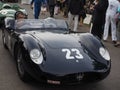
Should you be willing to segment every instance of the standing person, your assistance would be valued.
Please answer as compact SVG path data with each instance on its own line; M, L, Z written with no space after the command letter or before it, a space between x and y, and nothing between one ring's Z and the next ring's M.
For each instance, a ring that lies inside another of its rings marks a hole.
M105 16L108 5L108 0L95 0L94 3L95 6L94 7L93 15L92 18L93 16L92 20L93 26L91 28L91 33L95 36L96 36L100 39L102 39L103 35L105 20Z
M106 41L108 37L108 33L110 24L111 24L111 33L112 37L112 41L115 45L117 39L116 34L116 24L115 15L117 12L117 8L118 8L120 4L120 0L108 0L109 4L108 9L107 7L106 18L105 25L104 29L103 40Z
M40 14L42 2L43 4L47 3L45 1L47 0L32 0L30 6L31 4L31 9L34 3L34 18L37 19L38 19Z
M117 33L116 31L117 35L117 42L113 45L116 47L120 46L120 18L117 25Z
M120 46L120 17L119 15L118 17L117 28L117 40L116 44L113 45L116 47ZM120 16L120 13L120 5L117 10L117 14L118 12Z
M49 11L50 13L50 17L54 17L54 9L56 4L56 0L48 0Z
M83 10L83 5L82 0L69 0L69 4L68 7L69 5L68 9L69 13L68 14L68 25L70 26L73 19L74 17L74 26L73 31L77 31L78 23L79 20L78 20L80 12Z
M86 15L85 7L86 3L86 0L82 0L82 2L84 6L83 10L80 12L79 17L79 22L82 27L83 24L83 20L85 19Z
M69 0L63 0L64 6L64 13L63 17L67 18L68 16L68 8Z

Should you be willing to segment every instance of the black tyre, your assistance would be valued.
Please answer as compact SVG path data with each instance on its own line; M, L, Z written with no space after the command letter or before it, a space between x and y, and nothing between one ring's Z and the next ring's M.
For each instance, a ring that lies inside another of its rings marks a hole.
M2 39L3 45L5 49L8 49L6 43L6 41L4 31L2 31Z
M23 64L24 64L24 60L23 55L21 49L19 49L17 55L17 59L16 57L17 61L16 59L18 73L21 80L25 82L28 82L30 80L30 76L26 71Z

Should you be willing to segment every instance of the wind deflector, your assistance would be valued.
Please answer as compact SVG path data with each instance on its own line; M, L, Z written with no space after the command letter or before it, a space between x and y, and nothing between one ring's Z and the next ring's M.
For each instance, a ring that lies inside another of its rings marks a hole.
M47 18L45 19L24 19L16 22L16 28L19 29L31 29L44 28L59 28L68 29L68 26L65 20L55 19L51 18Z

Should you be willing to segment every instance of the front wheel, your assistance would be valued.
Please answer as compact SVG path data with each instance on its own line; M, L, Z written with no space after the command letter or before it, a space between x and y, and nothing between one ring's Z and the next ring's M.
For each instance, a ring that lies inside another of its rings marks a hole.
M19 49L17 55L17 69L19 76L22 81L27 82L30 80L30 77L26 70L25 71L24 65L24 61L23 54L21 50L22 49Z

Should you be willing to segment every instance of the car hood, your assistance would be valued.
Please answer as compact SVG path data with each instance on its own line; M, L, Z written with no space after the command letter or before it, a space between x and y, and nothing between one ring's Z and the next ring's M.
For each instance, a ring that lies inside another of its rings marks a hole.
M79 38L75 38L74 36L67 34L60 34L47 32L41 33L36 32L38 33L31 34L36 38L41 42L41 40L43 44L44 42L44 45L50 48L57 48L70 47L68 48L73 47L81 47L81 44L79 42Z

